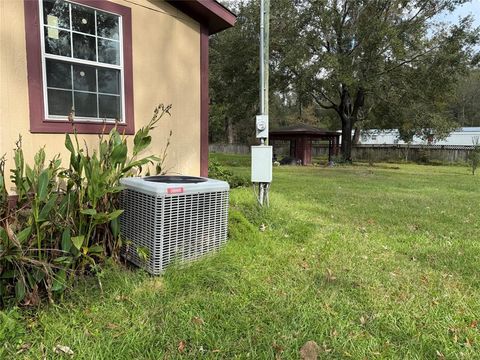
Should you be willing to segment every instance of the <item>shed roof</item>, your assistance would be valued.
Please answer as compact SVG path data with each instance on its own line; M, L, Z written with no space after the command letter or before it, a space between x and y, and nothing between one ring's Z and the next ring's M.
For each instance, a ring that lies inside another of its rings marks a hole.
M206 25L208 27L210 35L234 26L236 19L236 15L227 8L215 0L167 0L170 4L194 19L202 24Z
M280 137L286 137L294 135L295 136L300 136L305 135L303 136L318 137L325 137L340 136L340 134L336 131L314 127L314 126L303 124L298 124L296 125L274 129L269 132L269 136Z

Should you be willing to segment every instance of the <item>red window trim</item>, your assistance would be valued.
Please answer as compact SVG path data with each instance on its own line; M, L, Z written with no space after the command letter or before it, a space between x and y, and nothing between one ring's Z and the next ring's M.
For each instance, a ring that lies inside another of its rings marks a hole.
M45 119L43 88L40 18L38 0L24 0L25 24L27 59L28 87L30 118L30 133L69 133L73 132L72 124L67 121L51 120ZM135 134L134 119L133 82L132 47L132 32L131 9L127 7L103 0L74 0L74 2L121 15L123 19L123 35L124 79L125 123L117 125L120 132L127 134ZM78 133L87 134L98 134L111 129L116 125L109 123L97 123L74 121Z

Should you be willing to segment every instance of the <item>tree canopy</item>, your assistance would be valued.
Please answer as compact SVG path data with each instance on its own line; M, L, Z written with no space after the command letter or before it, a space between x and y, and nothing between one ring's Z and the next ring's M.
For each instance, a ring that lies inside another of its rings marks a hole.
M455 116L452 105L459 88L458 81L466 76L470 68L476 64L475 47L479 40L478 29L473 29L471 17L462 18L454 25L442 24L435 21L437 14L450 11L467 0L276 0L271 2L270 46L271 52L271 115L287 117L296 112L302 120L305 115L335 120L342 130L342 155L347 160L351 160L352 130L364 127L380 127L399 128L403 134L412 133L443 137L455 126ZM238 129L245 128L241 141L247 139L257 107L258 87L258 19L259 6L257 0L246 0L238 3L239 24L233 29L216 35L212 42L212 91L214 102L212 109L212 124L220 124L222 117ZM462 89L469 94L475 94L465 85ZM467 94L457 105L468 98Z
M450 105L451 110L457 122L462 126L471 127L475 126L480 127L480 69L472 69L464 76L462 76L456 86L455 92Z

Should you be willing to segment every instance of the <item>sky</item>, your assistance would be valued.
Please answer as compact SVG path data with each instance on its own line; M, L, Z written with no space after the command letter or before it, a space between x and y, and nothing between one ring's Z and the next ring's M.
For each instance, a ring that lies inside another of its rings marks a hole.
M459 7L452 13L441 15L439 16L439 20L445 21L447 22L454 23L458 22L458 18L466 16L470 14L474 16L474 26L480 26L480 0L473 0L470 2L465 4L461 7Z
M441 15L440 14L439 19L445 21L453 23L457 22L459 17L463 17L472 14L475 18L474 22L475 26L480 26L480 0L471 0L471 1L458 8L452 13ZM229 5L232 9L233 5L237 0L217 0L228 7Z

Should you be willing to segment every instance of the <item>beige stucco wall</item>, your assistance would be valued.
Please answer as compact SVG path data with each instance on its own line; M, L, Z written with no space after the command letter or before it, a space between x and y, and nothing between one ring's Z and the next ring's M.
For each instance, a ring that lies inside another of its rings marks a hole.
M199 24L161 0L111 0L132 9L134 101L135 129L138 129L150 120L154 108L158 103L172 104L172 116L164 119L159 127L153 131L153 144L148 152L158 154L162 152L169 130L173 130L173 135L167 161L172 173L199 175L200 171L200 28ZM46 145L47 157L51 157L60 152L63 166L68 166L63 134L31 134L29 130L30 122L29 116L24 15L23 0L0 0L0 156L6 153L8 158L6 172L7 178L12 164L12 150L19 133L23 138L23 146L27 162L33 162L33 155L41 146ZM91 149L96 143L97 135L81 135ZM10 191L11 184L7 184Z

